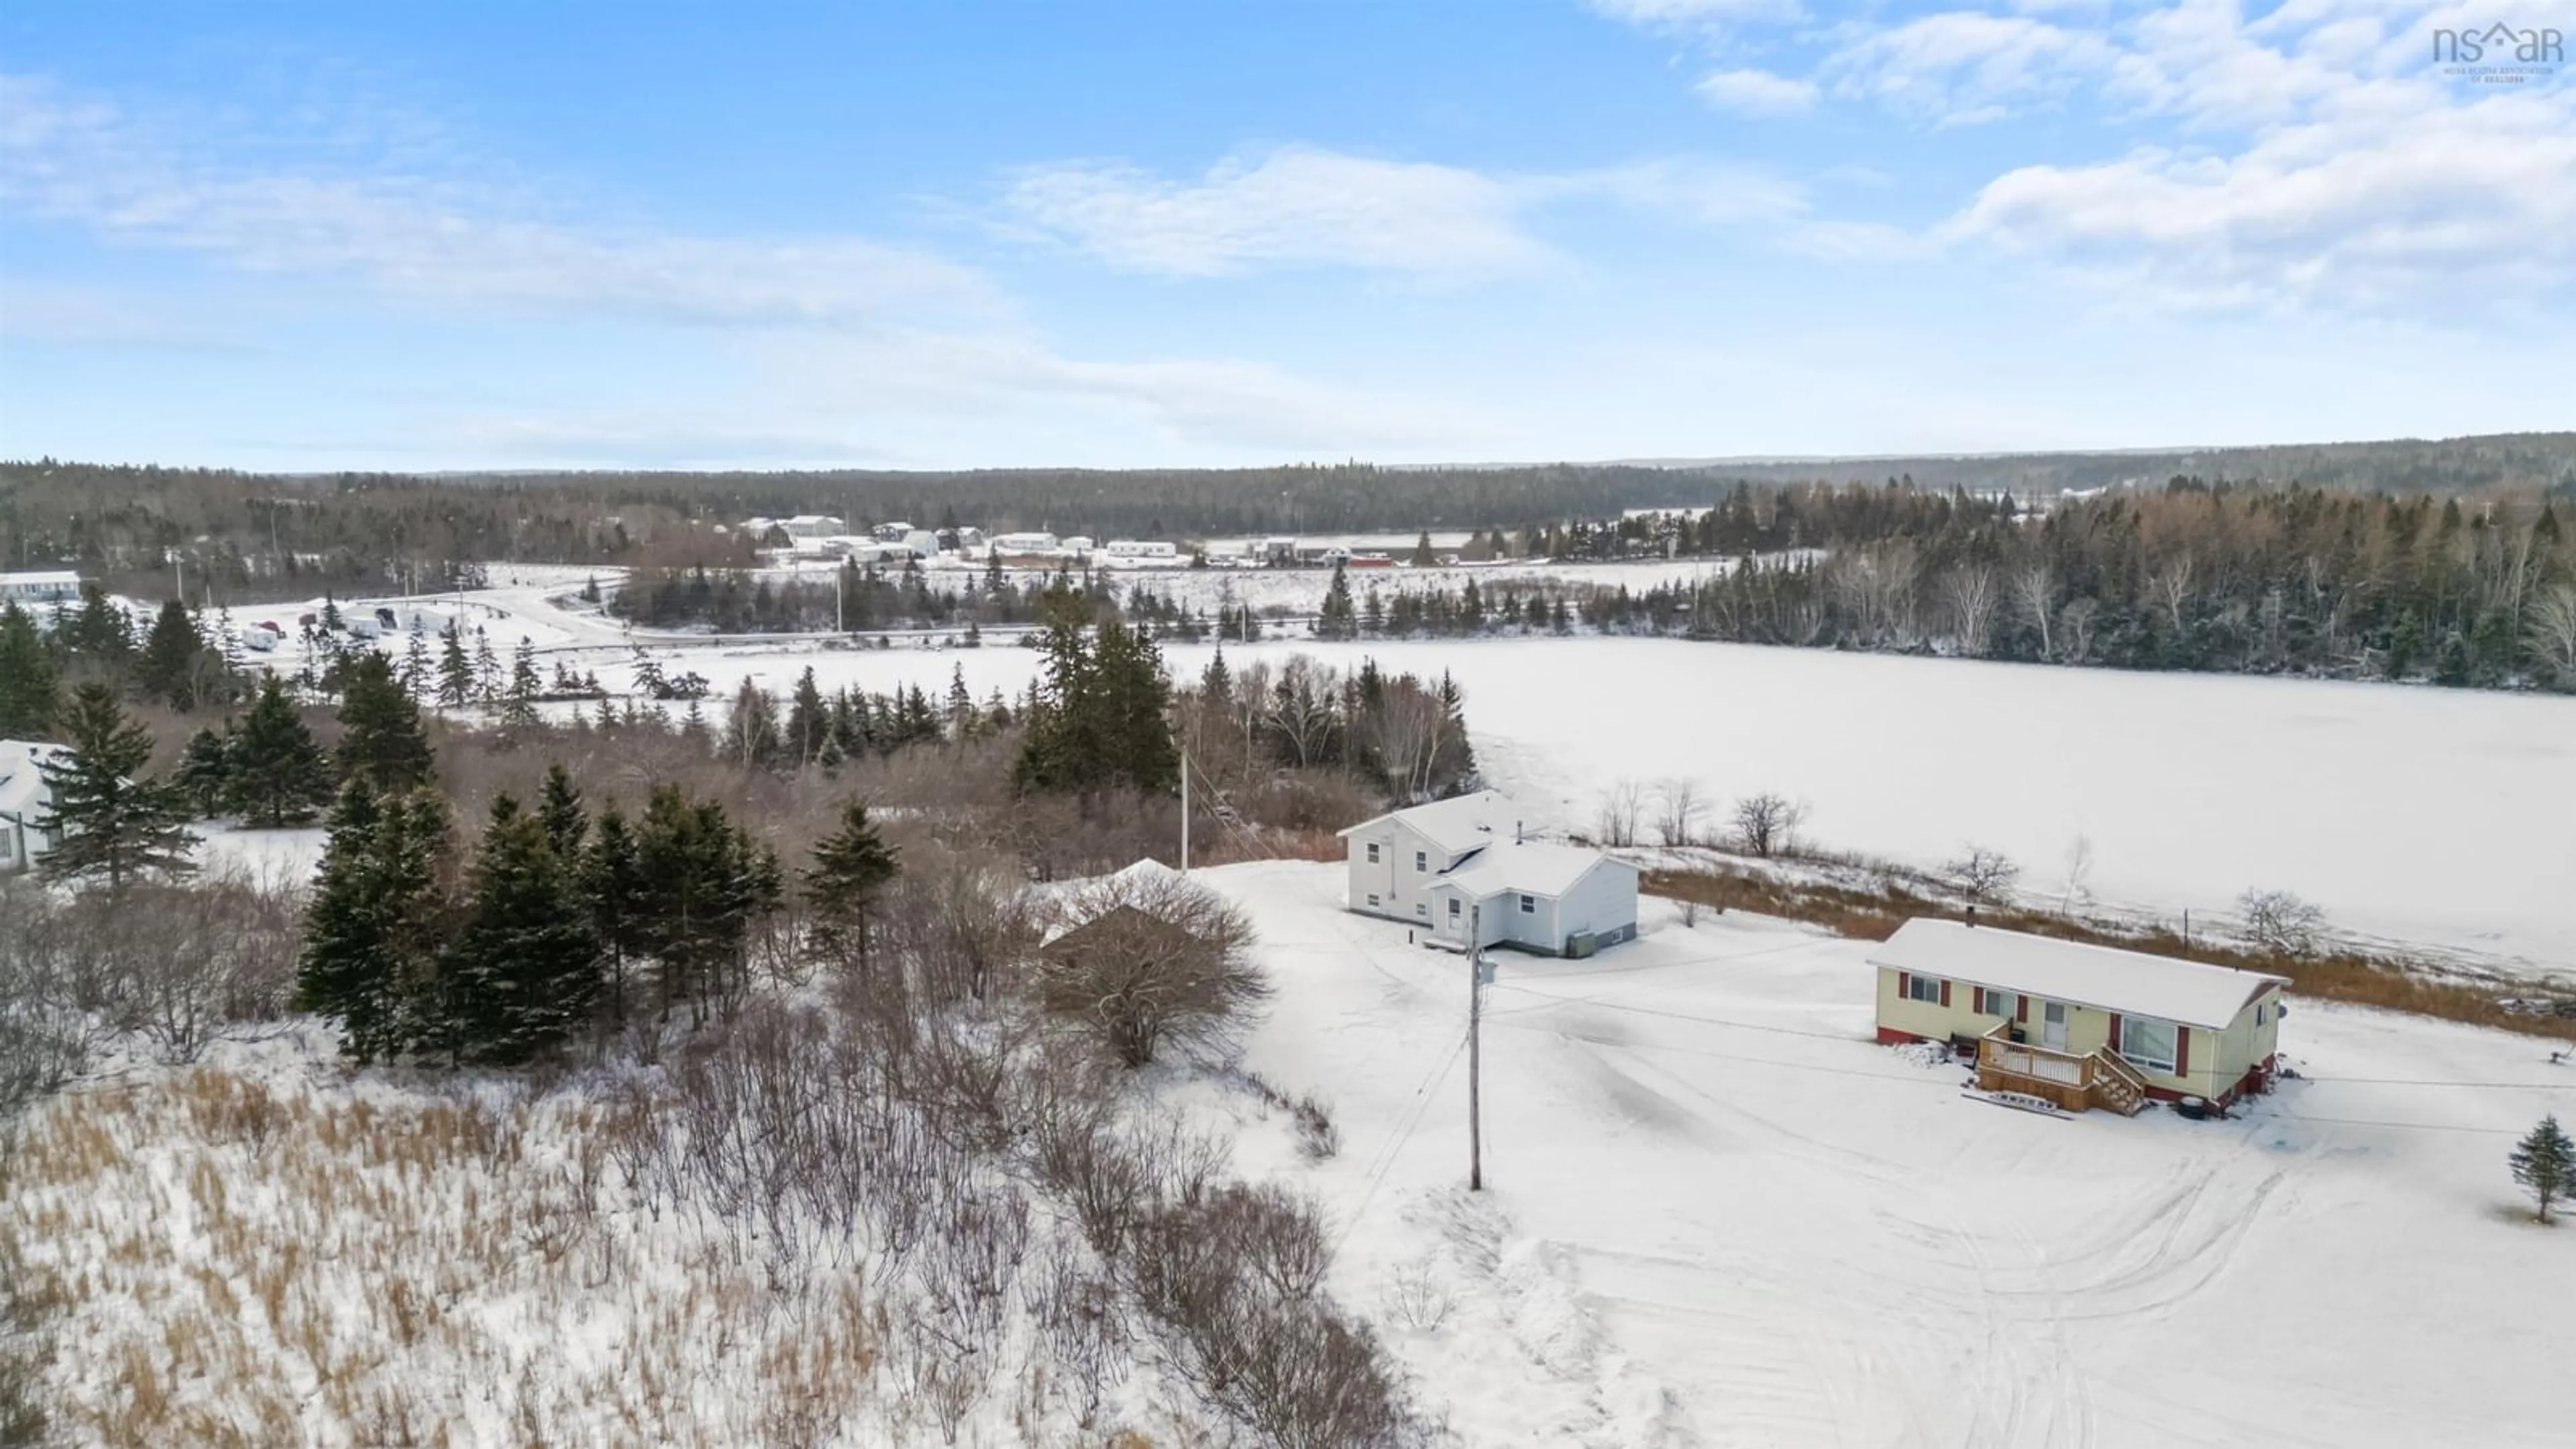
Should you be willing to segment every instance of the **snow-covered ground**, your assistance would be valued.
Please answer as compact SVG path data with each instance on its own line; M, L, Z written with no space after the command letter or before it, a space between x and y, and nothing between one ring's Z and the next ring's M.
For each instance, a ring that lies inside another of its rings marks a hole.
M1590 829L1603 794L1619 782L1687 779L1711 802L1774 790L1808 805L1807 836L1827 846L1935 866L1971 842L2003 851L2022 865L2024 890L2056 900L2079 838L2091 854L2081 882L2103 908L2164 916L2227 914L2246 889L2290 890L2320 906L2339 933L2527 974L2576 973L2576 760L2576 698L2215 675L2144 674L1662 640L1578 637L1339 644L1284 638L1226 651L1237 661L1305 651L1347 668L1373 656L1385 667L1458 679L1485 772L1559 829ZM828 648L821 639L728 640L702 635L634 635L567 596L586 570L516 576L463 598L504 659L521 634L616 690L630 687L632 648L646 643L672 673L695 669L722 695L748 677L783 692L810 663L823 687L943 689L955 667L975 694L1017 694L1035 674L1036 654L992 640L982 649L940 649L936 637L902 637L891 650ZM1208 570L1146 577L1198 587L1320 586L1320 574ZM1176 675L1195 674L1213 648L1172 646L1166 655Z
M2306 1074L2232 1121L2191 1123L2167 1113L2050 1119L1962 1097L1963 1073L1873 1043L1867 947L1761 919L1703 916L1694 929L1650 901L1641 940L1582 964L1501 954L1482 1035L1486 1194L1466 1195L1465 968L1459 957L1406 945L1404 927L1342 913L1338 868L1280 861L1200 872L1251 914L1279 994L1246 1062L1289 1092L1316 1091L1335 1105L1345 1150L1307 1173L1346 1238L1335 1291L1381 1312L1423 1296L1455 1305L1437 1332L1381 1325L1467 1444L2564 1445L2568 1286L2576 1283L2576 1227L2540 1230L2519 1207L2503 1161L2513 1139L2546 1112L2576 1112L2576 1065L2550 1066L2543 1042L2443 1022L2304 1002L2292 1008L2283 1049Z
M2576 972L2576 761L2576 698L2209 675L2126 673L1662 640L1589 638L1343 644L1283 640L1225 651L1236 664L1303 651L1345 668L1372 656L1386 669L1456 677L1485 774L1557 829L1590 830L1603 794L1620 781L1690 780L1713 803L1773 790L1808 804L1807 835L1825 845L1935 866L1974 841L2021 862L2025 890L2056 900L2079 837L2092 855L2083 883L2103 906L2163 914L2226 915L2247 888L2293 891L2324 909L2332 927L2371 940L2443 950L2523 973ZM824 688L943 687L955 666L975 693L1024 688L1038 660L1025 648L833 650L736 645L678 655L723 693L748 677L781 691L810 663ZM1213 647L1171 646L1165 655L1176 676L1195 675ZM599 671L612 688L628 676L614 664Z

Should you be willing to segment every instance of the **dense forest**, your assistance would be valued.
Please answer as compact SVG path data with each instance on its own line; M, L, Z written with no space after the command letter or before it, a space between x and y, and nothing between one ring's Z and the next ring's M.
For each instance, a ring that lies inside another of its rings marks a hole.
M545 562L677 566L751 562L746 539L716 529L750 516L824 512L866 522L897 520L1169 539L1249 534L1523 528L1644 508L1706 507L1740 481L1760 486L1905 481L1927 491L2053 497L2062 490L2153 485L2172 477L2474 498L2492 493L2576 495L2576 432L2442 440L2162 452L1699 463L1387 468L1360 464L1223 470L692 473L652 472L289 475L39 461L0 463L0 558L9 567L77 567L116 590L136 592L143 577L168 577L179 558L193 597L227 601L412 585L435 590L467 562Z

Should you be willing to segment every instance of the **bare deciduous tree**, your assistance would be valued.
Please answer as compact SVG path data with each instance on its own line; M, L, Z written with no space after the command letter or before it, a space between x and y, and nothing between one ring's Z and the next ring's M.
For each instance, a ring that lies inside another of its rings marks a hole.
M1981 902L1999 901L2007 896L2020 873L2020 867L2002 852L1972 844L1965 847L1962 855L1944 865L1943 872L1947 879L1969 899Z
M1972 657L1982 657L1989 653L1994 626L2002 598L1994 570L1981 563L1969 563L1953 569L1942 578L1942 590L1962 652Z
M1636 844L1645 812L1645 790L1636 780L1622 779L1604 792L1598 815L1598 827L1602 845L1615 848L1631 847Z
M1249 958L1250 926L1242 914L1220 897L1161 867L1141 865L1084 889L1068 907L1075 925L1046 948L1037 970L1038 999L1047 1011L1085 1027L1127 1067L1143 1066L1168 1045L1220 1057L1230 1052L1237 1027L1269 996L1269 986Z
M2525 646L2534 659L2555 678L2559 688L2576 692L2576 584L2560 584L2532 596L2526 610Z
M2039 652L2042 660L2055 658L2054 633L2056 580L2053 564L2044 557L2026 564L2013 573L2010 580L2010 595L2019 615L2039 636Z
M2322 910L2291 892L2275 890L2250 889L2240 896L2238 904L2248 938L2264 949L2297 956L2309 955L2316 949L2325 920Z
M1766 858L1793 848L1794 833L1805 817L1805 808L1776 793L1767 792L1737 800L1731 813L1737 843L1742 850Z
M1705 812L1705 802L1698 797L1694 781L1687 777L1672 777L1661 785L1657 825L1662 844L1669 847L1687 846L1693 843L1697 833L1699 819Z

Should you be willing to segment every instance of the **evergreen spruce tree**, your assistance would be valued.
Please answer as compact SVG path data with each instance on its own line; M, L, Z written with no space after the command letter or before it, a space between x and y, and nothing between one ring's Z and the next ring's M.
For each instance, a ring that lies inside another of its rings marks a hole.
M1097 706L1102 716L1101 733L1109 751L1101 772L1113 781L1149 794L1168 793L1178 787L1178 750L1172 736L1169 717L1170 687L1157 646L1148 638L1125 629L1113 618L1102 623L1097 650Z
M125 668L134 647L130 622L123 608L110 599L97 584L84 582L80 590L81 605L58 632L59 643L73 657L113 670Z
M462 708L471 701L474 689L474 672L472 662L466 653L458 627L452 620L442 632L441 652L438 667L437 701L444 708Z
M92 681L78 686L60 722L70 750L67 757L47 760L39 768L52 797L47 824L60 832L60 840L41 862L45 877L58 880L103 880L112 892L148 872L182 874L193 870L186 799L174 787L140 776L154 749L150 730L126 717L111 686Z
M361 1064L391 1060L421 1046L452 1046L457 1017L438 968L451 930L445 884L449 832L442 804L425 790L406 796L381 796L360 776L344 788L333 809L324 861L306 916L306 939L294 997L297 1007L330 1017L343 1024L345 1053Z
M433 675L425 634L415 628L408 636L398 676L406 692L418 700L432 697Z
M2576 1145L2551 1114L2545 1118L2517 1144L2508 1158L2514 1180L2536 1199L2539 1222L2550 1222L2552 1204L2576 1193Z
M853 799L845 804L839 828L816 845L813 864L805 873L807 898L814 912L818 944L831 951L853 946L863 967L868 955L868 913L876 897L900 870L896 851L884 843L876 825L868 817L864 801Z
M39 739L47 737L53 727L58 701L58 671L33 621L13 600L0 605L0 738Z
M1210 663L1203 669L1200 684L1203 695L1211 702L1221 705L1230 704L1232 697L1232 674L1226 662L1220 645L1213 653Z
M560 761L550 763L541 787L537 814L557 855L567 862L577 862L582 858L589 821L581 793Z
M190 740L175 771L172 782L197 818L210 818L222 813L232 798L234 738L229 730L221 734L210 727L199 729Z
M450 1059L508 1065L520 1063L561 1043L589 1021L601 984L600 941L581 904L575 866L557 852L543 817L522 812L510 796L498 797L469 878L464 923L442 958L440 970Z
M1344 564L1337 561L1320 610L1316 631L1319 637L1327 639L1345 639L1353 636L1356 629L1356 613Z
M582 861L582 892L592 924L606 956L608 1000L606 1018L610 1030L622 1030L626 1020L626 979L628 959L640 949L642 923L649 912L648 885L639 867L636 838L623 814L613 802L601 810Z
M417 705L396 680L386 658L370 650L356 658L348 671L338 718L345 731L338 752L345 773L363 777L381 792L404 792L430 781L435 762L419 717Z
M320 626L327 633L339 633L346 627L342 613L330 591L326 589L325 599L320 614Z
M533 641L524 634L514 649L510 680L505 698L504 722L517 727L536 723L535 702L544 691L544 684L536 664Z
M183 713L192 710L197 702L195 673L205 644L184 604L174 598L163 603L135 666L136 682L148 698L164 701Z
M273 828L304 823L332 799L330 762L275 676L267 676L230 745L227 803L251 825Z
M786 730L785 748L800 766L812 764L818 760L831 733L831 713L821 695L810 664L801 673L793 692Z
M500 682L500 666L484 629L478 626L475 631L475 642L473 654L474 695L477 700L489 702L498 698Z

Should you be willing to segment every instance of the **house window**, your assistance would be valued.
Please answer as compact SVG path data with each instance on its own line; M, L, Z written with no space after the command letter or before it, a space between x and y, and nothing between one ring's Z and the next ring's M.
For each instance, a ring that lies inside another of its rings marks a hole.
M1524 914L1535 914L1535 901L1533 896L1528 894L1520 894L1518 898L1520 912Z
M1418 873L1427 871L1427 852L1417 851L1414 856L1415 868Z
M1370 894L1367 898L1368 904L1372 907L1377 907L1382 903L1379 894Z
M1415 911L1418 916L1428 918L1429 911L1427 902L1418 902L1415 907Z
M2266 1022L2267 1005L2258 1003L2254 1017L2254 1024L2258 1027L2263 1026Z
M1937 1005L1941 1002L1941 980L1914 974L1907 978L1906 996L1911 1000Z
M2120 1055L2137 1067L2170 1075L2175 1070L2177 1051L2177 1029L2172 1023L2143 1018L2130 1017L2123 1020Z
M1462 914L1462 905L1459 899L1452 897L1447 901L1447 914L1454 920Z
M1368 863L1375 864L1381 861L1381 846L1377 843L1369 843L1366 848L1366 859Z
M1978 987L1976 1009L1979 1014L2012 1017L2016 1011L2015 994Z

